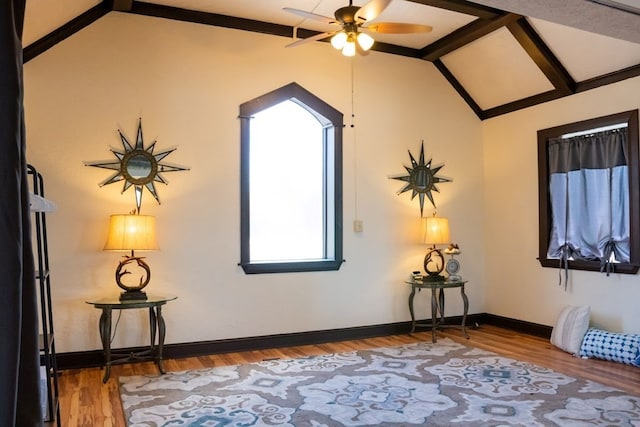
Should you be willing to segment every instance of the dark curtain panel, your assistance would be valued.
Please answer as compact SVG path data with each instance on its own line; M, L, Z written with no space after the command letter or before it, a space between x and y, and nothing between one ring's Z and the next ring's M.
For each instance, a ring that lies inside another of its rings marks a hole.
M37 298L35 282L34 263L30 233L30 218L25 150L23 98L22 51L21 41L24 15L25 0L5 0L0 3L0 226L0 300L2 304L0 311L0 426L30 427L43 425L39 394L39 360Z
M626 151L627 137L627 128L622 128L564 139L558 138L549 140L550 195L553 221L548 257L563 259L571 256L575 259L600 260L603 267L610 268L609 259L613 252L617 261L628 262L630 258L629 197L627 155Z

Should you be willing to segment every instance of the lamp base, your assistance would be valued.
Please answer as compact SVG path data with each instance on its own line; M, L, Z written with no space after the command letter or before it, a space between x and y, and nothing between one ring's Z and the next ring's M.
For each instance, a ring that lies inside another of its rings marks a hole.
M147 295L145 292L137 290L133 290L135 291L130 291L122 292L120 295L120 301L146 300L147 300Z
M441 274L444 269L444 258L441 251L434 246L433 248L429 250L425 256L424 261L424 269L427 274L425 280L444 280ZM433 279L429 279L429 277L436 277Z
M443 275L433 274L428 274L424 276L423 277L423 282L436 282L445 281L445 277Z
M125 291L120 294L120 301L143 300L147 300L147 294L141 290L150 282L150 269L142 257L136 257L132 251L131 256L125 256L119 264L115 274L116 282L119 287ZM133 263L142 269L144 274L139 279L139 283L136 285L127 285L122 282L122 278L133 273L126 268Z

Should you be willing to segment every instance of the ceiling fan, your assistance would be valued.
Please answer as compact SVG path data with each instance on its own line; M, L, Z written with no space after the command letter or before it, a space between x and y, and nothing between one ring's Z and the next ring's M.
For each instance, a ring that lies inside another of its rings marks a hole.
M332 18L298 9L286 7L283 10L303 17L328 24L340 26L341 28L331 32L325 32L288 44L287 47L292 47L329 37L334 48L341 50L344 56L354 56L357 52L364 55L372 47L375 41L367 32L387 34L401 34L431 32L432 27L426 25L403 23L387 22L371 23L389 4L392 0L371 0L362 6L354 6L352 0L349 0L349 5L336 10L334 14L335 18Z

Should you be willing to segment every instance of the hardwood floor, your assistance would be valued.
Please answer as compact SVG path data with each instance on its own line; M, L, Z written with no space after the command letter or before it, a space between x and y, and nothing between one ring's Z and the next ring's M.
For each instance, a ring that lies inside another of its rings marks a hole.
M552 346L548 340L492 326L483 325L476 329L469 330L470 339L463 338L458 330L439 331L438 338L448 337L463 344L489 350L508 357L547 367L574 377L581 377L622 389L635 395L640 395L640 368L616 363L597 360L585 360L574 357ZM61 371L59 381L62 427L100 427L126 427L118 391L118 376L158 373L153 362L140 363L114 366L107 384L102 384L103 371L99 368ZM254 362L272 358L289 358L403 344L431 340L430 332L420 332L413 335L398 335L351 341L224 354L178 359L168 359L163 362L167 371L175 371Z

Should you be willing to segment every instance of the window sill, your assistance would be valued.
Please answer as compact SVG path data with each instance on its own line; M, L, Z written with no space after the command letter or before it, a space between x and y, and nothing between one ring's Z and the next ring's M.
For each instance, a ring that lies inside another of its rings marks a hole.
M280 273L299 272L326 271L331 271L338 270L343 262L343 260L338 261L332 260L327 260L325 261L293 262L271 263L251 263L239 264L246 274Z
M600 261L568 260L568 269L573 270L600 271ZM636 274L640 268L640 266L629 263L614 263L613 273L626 274ZM555 268L557 269L561 267L560 260L558 259L538 258L539 261L542 267ZM563 264L562 268L564 268Z

